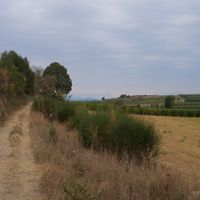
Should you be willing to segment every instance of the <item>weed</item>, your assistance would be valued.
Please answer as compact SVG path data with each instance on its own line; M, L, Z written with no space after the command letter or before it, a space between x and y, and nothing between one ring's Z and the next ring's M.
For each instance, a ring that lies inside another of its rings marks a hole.
M67 120L72 117L73 117L74 113L75 115L75 110L74 106L70 105L72 104L67 103L63 105L59 108L58 112L57 117L60 122L63 122Z
M51 124L49 130L50 142L54 144L57 142L56 128L55 126Z
M187 137L185 136L184 135L180 141L181 143L182 141L182 143L186 141Z
M65 182L64 189L65 200L97 200L96 195L95 193L91 191L90 187L85 184L86 183L82 184L74 181L70 181L66 183Z

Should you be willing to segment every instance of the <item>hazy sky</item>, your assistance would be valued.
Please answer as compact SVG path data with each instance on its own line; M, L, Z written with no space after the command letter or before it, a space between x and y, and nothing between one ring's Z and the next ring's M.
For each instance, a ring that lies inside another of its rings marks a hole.
M0 52L7 50L15 50L23 56L27 56L31 64L44 67L48 66L52 61L57 61L66 66L73 82L73 95L96 96L117 96L122 93L133 94L156 94L189 93L200 93L200 0L90 0L0 0Z

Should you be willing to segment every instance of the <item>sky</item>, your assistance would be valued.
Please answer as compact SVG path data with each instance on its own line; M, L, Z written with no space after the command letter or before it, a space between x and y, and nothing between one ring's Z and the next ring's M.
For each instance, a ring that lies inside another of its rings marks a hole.
M200 10L200 0L132 0L75 0L71 1L61 0L0 0L0 52L7 50L14 50L24 57L28 57L31 65L45 68L52 62L57 61L66 67L73 83L73 88L71 94L75 96L106 97L116 97L122 94L136 95L137 94L169 94L192 93L200 93Z

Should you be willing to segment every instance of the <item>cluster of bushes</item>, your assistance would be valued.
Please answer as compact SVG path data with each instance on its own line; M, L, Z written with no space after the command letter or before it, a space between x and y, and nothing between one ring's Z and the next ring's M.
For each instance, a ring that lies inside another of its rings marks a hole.
M39 96L34 99L32 107L34 111L38 111L40 112L47 118L56 120L56 119L60 121L61 122L63 122L67 120L74 115L75 111L75 109L73 105L68 102L66 102L62 99L54 98L47 96Z
M146 115L150 115L167 116L172 116L189 117L200 117L200 110L196 110L182 109L166 109L162 108L158 109L144 108L137 108L127 107L123 107L123 110L128 113L131 114Z
M102 103L92 102L88 102L90 103L85 103L86 108L91 111L106 111L112 108L112 105L110 104Z
M160 138L153 124L143 121L137 119L133 119L126 115L121 113L114 112L114 111L110 113L101 111L91 114L84 110L79 110L73 118L73 125L78 129L80 134L80 138L85 147L92 148L96 151L102 151L106 150L113 153L118 155L120 157L126 153L129 157L133 157L141 161L143 158L148 159L155 157L159 153L159 148Z
M160 138L153 124L138 119L134 119L123 113L114 111L110 112L98 111L92 113L85 109L76 109L72 103L66 102L62 100L46 96L41 96L34 99L33 106L33 110L43 113L45 117L57 120L61 122L71 119L73 127L78 129L80 137L80 140L86 148L92 148L96 151L107 151L115 154L120 157L126 153L131 159L133 157L141 161L143 158L148 159L155 157L159 153L159 148Z

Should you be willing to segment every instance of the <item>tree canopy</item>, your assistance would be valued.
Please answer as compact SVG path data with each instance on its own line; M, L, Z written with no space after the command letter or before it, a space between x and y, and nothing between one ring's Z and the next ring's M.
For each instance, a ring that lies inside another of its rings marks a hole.
M63 94L67 94L71 91L72 87L72 82L70 77L68 73L67 74L67 69L59 63L57 62L52 62L44 71L43 76L45 77L49 76L53 76L55 79L55 90Z
M8 71L11 75L11 82L13 82L14 83L10 85L16 88L19 86L18 90L20 90L20 96L22 92L29 95L34 93L34 74L30 68L28 60L26 57L24 58L19 55L14 51L5 51L5 52L1 54L0 63L0 69L3 69ZM13 90L15 89L13 88L12 88Z
M165 108L171 108L173 106L175 98L173 97L175 96L166 96L165 101Z

